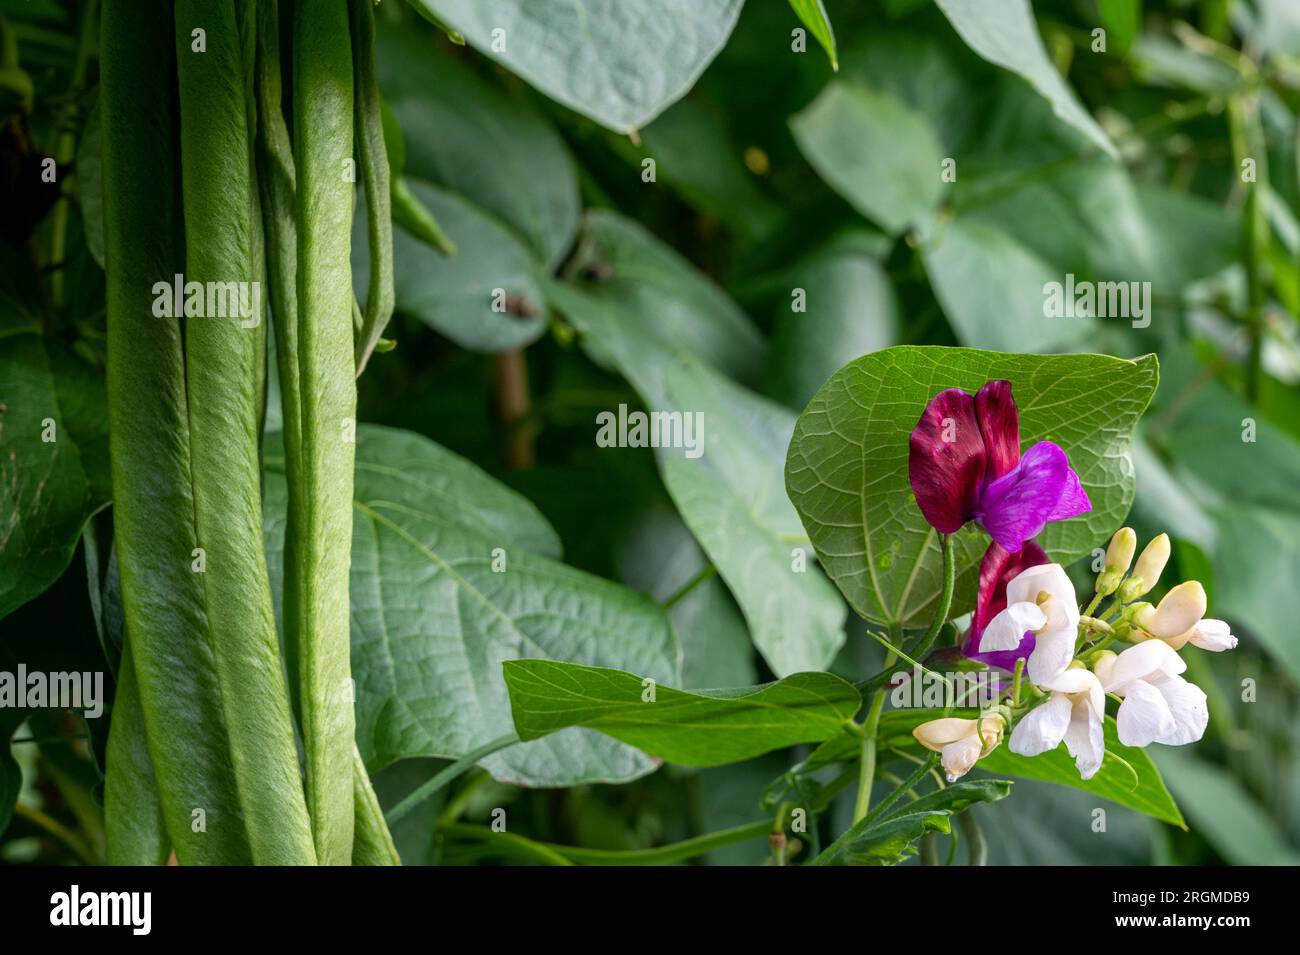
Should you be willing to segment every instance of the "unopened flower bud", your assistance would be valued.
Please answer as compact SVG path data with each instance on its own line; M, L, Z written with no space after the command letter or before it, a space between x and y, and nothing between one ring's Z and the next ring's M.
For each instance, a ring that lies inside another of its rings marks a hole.
M1186 633L1201 621L1207 609L1208 602L1204 589L1198 581L1186 581L1171 589L1153 610L1148 604L1133 616L1135 623L1154 637L1164 640L1170 640Z
M1126 603L1146 594L1155 586L1168 561L1170 554L1170 544L1168 535L1162 533L1150 541L1141 554L1130 578L1120 589L1120 600Z
M1110 650L1099 650L1089 655L1088 662L1089 668L1100 675L1103 670L1108 670L1117 656L1116 653Z
M966 774L980 757L986 756L1000 744L1005 727L1002 716L988 715L979 719L943 718L922 723L913 729L913 736L926 748L941 754L941 762L949 782L954 782Z
M1117 531L1111 540L1106 553L1105 565L1097 580L1096 589L1097 593L1106 597L1115 591L1131 563L1136 546L1136 535L1132 528L1125 527Z

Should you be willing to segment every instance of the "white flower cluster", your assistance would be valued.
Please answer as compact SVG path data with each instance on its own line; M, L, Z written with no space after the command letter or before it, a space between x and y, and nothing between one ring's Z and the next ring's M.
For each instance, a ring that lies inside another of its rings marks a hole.
M1089 779L1100 769L1104 756L1105 699L1108 693L1122 700L1116 715L1118 738L1126 746L1143 747L1155 742L1178 746L1201 739L1209 720L1205 692L1182 677L1187 665L1177 652L1188 644L1209 651L1229 650L1238 644L1225 622L1205 617L1208 599L1200 582L1186 581L1172 588L1156 606L1136 600L1154 588L1171 554L1167 534L1150 541L1129 575L1137 535L1125 527L1112 538L1092 602L1081 614L1073 585L1060 564L1029 567L1006 585L1007 606L990 621L980 638L979 652L1016 650L1027 631L1035 634L1035 645L1025 665L1032 698L1026 712L1017 692L1010 702L975 719L942 718L918 726L913 734L926 747L939 753L949 782L956 780L1000 743L1004 730L1014 722L1008 748L1020 755L1033 756L1052 750L1064 742L1083 779ZM1118 654L1107 648L1117 641L1133 644ZM1091 615L1106 596L1113 600L1103 613Z

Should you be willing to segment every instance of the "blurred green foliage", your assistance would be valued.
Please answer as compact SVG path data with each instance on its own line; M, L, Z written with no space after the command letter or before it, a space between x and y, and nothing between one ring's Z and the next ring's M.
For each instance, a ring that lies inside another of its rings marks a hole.
M1018 782L1010 799L976 807L993 864L1294 864L1300 849L1300 198L1300 8L1291 0L1042 0L1033 4L910 0L767 1L639 4L648 19L711 15L713 47L683 51L685 20L642 37L609 34L613 74L642 42L661 52L661 76L624 75L623 95L610 95L572 31L501 0L520 30L498 56L479 10L448 0L405 6L389 0L379 8L381 88L405 139L404 179L457 246L454 256L398 231L396 349L375 356L360 383L360 420L423 434L488 471L530 501L558 532L567 564L667 601L720 554L667 468L647 450L598 448L592 439L598 412L651 400L658 369L600 352L583 304L640 332L652 327L723 373L763 452L745 465L746 499L782 492L779 432L838 367L891 344L961 345L1007 351L1159 355L1162 385L1137 434L1135 526L1143 539L1166 530L1177 544L1168 580L1196 576L1242 643L1232 654L1188 654L1189 676L1210 694L1211 728L1199 745L1153 755L1190 826L1186 831L1107 803L1104 832L1095 828L1095 796L1046 783ZM36 208L28 234L0 248L0 368L43 331L63 389L103 367L103 279L97 259L95 167L94 63L77 79L83 2L0 0L9 60L0 64L3 117L4 167L77 145L58 260L63 292L53 310L32 251L52 248L58 215ZM440 825L486 823L505 806L513 833L567 845L633 851L764 818L761 792L808 753L798 747L732 766L697 771L669 765L628 784L519 789L478 770L401 822L394 834L407 863L503 861L486 841L437 835ZM69 478L80 497L66 502L46 591L0 620L0 660L86 670L114 665L112 552L91 528L76 554L77 532L104 500L94 402L77 393L88 443ZM14 755L0 754L0 861L59 861L94 852L102 728L68 715L16 722L11 711L0 722ZM670 607L687 689L768 680L773 640L791 639L814 658L844 644L830 670L854 680L879 670L882 654L838 603L806 625L783 620L778 634L726 567ZM1151 282L1151 322L1045 317L1043 285L1070 275L1081 281ZM417 757L374 769L385 806L430 777L441 761ZM529 60L524 37L550 27L572 60ZM848 827L850 806L840 797L806 840L823 846ZM711 863L761 863L770 852L761 838L713 851ZM72 843L28 813L3 826L20 785L24 802L79 837ZM355 243L354 273L365 278L365 243ZM782 541L779 516L757 523ZM805 290L806 311L792 309L793 289ZM499 288L509 307L488 305Z

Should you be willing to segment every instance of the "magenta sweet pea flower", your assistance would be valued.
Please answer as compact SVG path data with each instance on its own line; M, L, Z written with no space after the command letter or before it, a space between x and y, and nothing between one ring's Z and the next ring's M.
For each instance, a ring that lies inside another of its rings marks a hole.
M1042 548L1033 541L1027 541L1018 552L1012 554L995 542L990 543L981 563L977 602L963 650L964 656L1012 672L1018 659L1027 658L1037 645L1034 632L1026 631L1015 649L984 652L978 651L985 626L1007 606L1007 584L1027 569L1049 563L1049 558Z
M940 392L928 403L910 437L909 478L918 504L927 521L942 533L954 533L971 520L977 521L1004 550L1016 554L1025 542L1040 533L1048 522L1068 519L1090 511L1090 502L1064 451L1052 442L1038 442L1021 455L1017 409L1008 380L988 381L974 397L957 387Z

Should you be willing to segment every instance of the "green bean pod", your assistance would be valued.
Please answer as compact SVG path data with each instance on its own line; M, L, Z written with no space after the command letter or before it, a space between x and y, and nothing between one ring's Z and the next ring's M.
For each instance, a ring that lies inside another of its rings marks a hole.
M251 324L256 315L227 314L186 317L186 358L196 527L206 563L204 578L213 651L230 740L231 767L255 864L301 864L316 861L282 668L263 547L259 460L258 337L265 329ZM237 284L251 305L256 274L253 212L255 207L241 34L232 0L176 0L176 39L181 111L181 151L186 239L186 280L211 288Z
M347 0L351 16L355 86L355 129L359 168L366 198L370 275L362 326L355 342L356 375L360 377L392 314L395 302L390 171L385 140L383 113L375 62L375 27L371 0Z
M281 58L279 36L280 17L278 0L263 0L259 5L256 63L257 129L255 154L261 203L276 364L279 378L286 479L290 497L286 516L281 603L283 642L293 710L301 724L301 701L298 686L298 669L301 622L298 608L302 605L301 538L296 526L302 521L301 424L296 277L297 255L295 176L292 146L283 111Z
M353 754L355 814L356 822L352 861L354 865L375 866L400 865L401 861L384 818L383 812L372 786L365 765L354 745Z
M166 861L170 850L159 791L147 745L146 729L129 644L124 648L113 706L108 747L104 797L108 864L113 865L161 865Z
M240 794L230 771L230 747L209 631L203 576L192 571L196 545L182 331L177 319L155 317L156 288L169 286L184 266L180 220L173 215L180 181L172 148L177 128L172 4L166 0L105 0L101 20L102 185L105 223L108 411L116 542L130 659L168 839L183 864L245 864L253 860L243 823ZM145 858L156 852L154 837L135 830L134 808L122 805L116 795L131 791L138 744L138 728L130 714L130 681L125 716L110 727L108 839L116 857Z
M320 863L349 865L352 857L354 818L353 750L354 718L350 673L349 572L350 568L356 392L353 345L350 243L353 196L353 70L348 11L342 3L306 2L297 4L294 21L293 103L298 252L297 289L303 519L294 529L302 544L298 569L303 578L298 668L309 809Z

